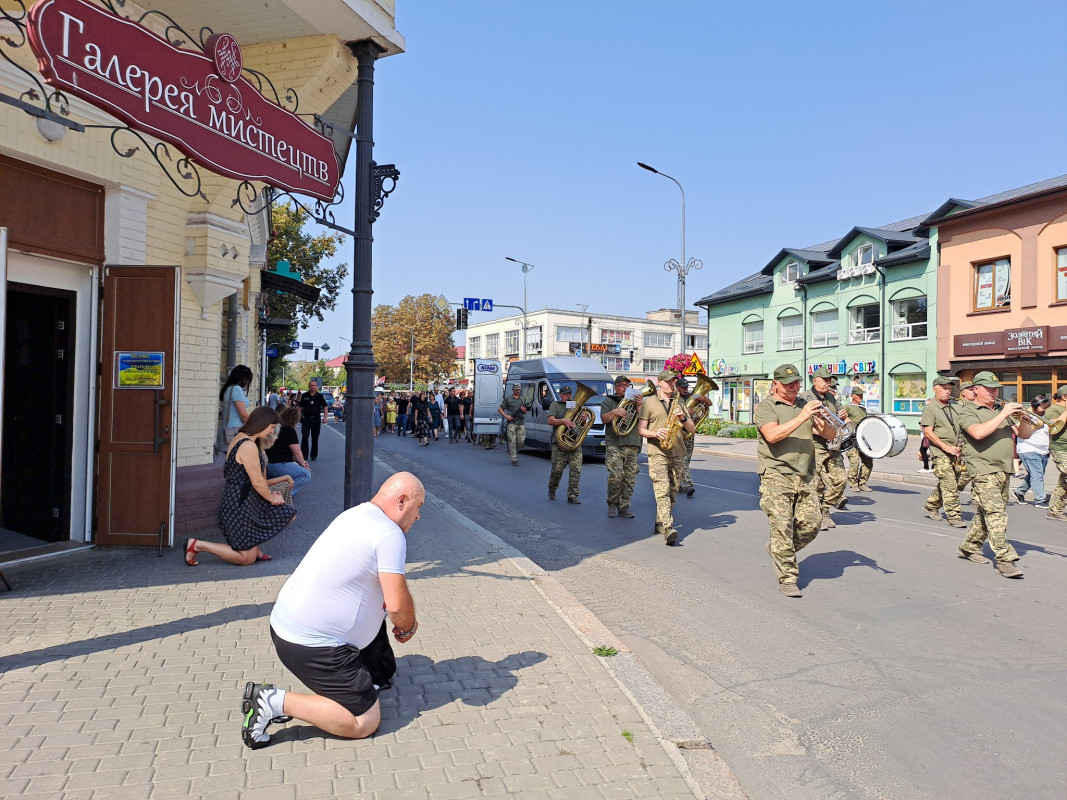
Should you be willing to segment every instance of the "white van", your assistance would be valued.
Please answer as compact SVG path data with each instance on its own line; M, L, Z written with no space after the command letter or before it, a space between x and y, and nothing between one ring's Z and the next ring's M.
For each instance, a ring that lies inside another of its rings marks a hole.
M559 357L510 362L506 384L509 397L512 383L520 383L523 402L529 410L525 418L526 447L549 451L556 428L547 423L548 410L552 402L559 401L559 388L566 384L573 390L569 408L574 406L573 394L579 382L588 386L597 393L584 403L595 415L595 423L582 444L583 455L604 455L606 451L604 440L604 425L600 419L600 405L605 395L614 394L614 378L599 361L590 358L574 357Z

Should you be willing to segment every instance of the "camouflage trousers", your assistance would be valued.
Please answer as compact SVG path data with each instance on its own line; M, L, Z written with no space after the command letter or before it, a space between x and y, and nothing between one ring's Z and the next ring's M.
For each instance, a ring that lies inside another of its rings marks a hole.
M568 498L577 498L579 494L579 485L582 467L582 453L580 448L573 452L566 452L553 444L551 451L551 471L548 485L549 491L554 491L559 486L564 468L569 467L568 478Z
M486 434L480 434L477 438L477 444L481 445L486 450L495 448L496 439L496 435Z
M690 463L694 452L695 444L695 435L689 438L683 438L686 452L683 460L682 481L682 486L692 486L693 482L690 467Z
M1008 520L1006 508L1008 501L1009 474L1001 472L974 476L972 494L976 510L966 535L959 547L960 551L968 553L976 553L981 551L983 543L988 539L997 561L1017 561L1019 556L1006 538Z
M605 462L608 475L607 482L607 503L623 509L629 508L635 486L636 476L638 472L638 458L640 451L640 446L634 445L627 445L619 446L608 442L606 451Z
M508 449L510 458L513 462L517 461L518 452L524 447L526 433L524 422L509 422L506 431Z
M647 459L649 474L653 487L656 504L656 524L657 532L667 532L674 528L672 508L682 480L683 456L665 454L657 448L649 448Z
M928 498L924 506L925 510L930 513L935 513L944 505L946 517L950 522L962 521L961 503L959 493L963 475L950 457L938 455L931 457L933 471L938 480L938 484Z
M848 453L849 464L848 471L848 482L853 488L857 488L861 486L866 486L873 467L873 458L865 455L857 447L851 449Z
M766 471L761 477L760 492L760 508L768 517L770 528L770 552L776 568L779 584L796 583L799 575L796 553L814 540L819 532L822 516L814 479L803 476Z
M816 466L815 479L816 490L821 500L821 507L824 514L837 507L844 496L844 492L846 485L846 473L842 454L837 451L824 450L815 448L815 462Z
M1065 508L1067 508L1067 453L1051 452L1050 457L1054 462L1059 472L1059 477L1055 489L1050 496L1049 503L1049 511L1052 513L1064 513Z

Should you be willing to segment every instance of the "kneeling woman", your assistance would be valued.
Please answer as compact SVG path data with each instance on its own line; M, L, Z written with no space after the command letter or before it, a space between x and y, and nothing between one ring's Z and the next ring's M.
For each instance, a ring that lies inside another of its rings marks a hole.
M287 475L269 481L265 475L265 457L258 444L273 434L280 419L274 410L264 406L253 410L234 438L227 452L224 469L225 487L218 514L219 524L229 545L191 539L185 541L185 559L189 566L197 565L197 553L206 552L237 565L249 565L258 560L269 560L270 556L261 551L259 545L277 535L296 516L296 509L283 498L294 482Z

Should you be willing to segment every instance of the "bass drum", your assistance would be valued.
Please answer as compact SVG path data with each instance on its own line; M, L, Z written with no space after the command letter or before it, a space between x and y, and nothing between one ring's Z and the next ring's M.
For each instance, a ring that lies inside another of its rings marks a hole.
M881 416L868 416L858 423L856 431L857 446L861 453L872 458L879 458L896 456L904 450L907 444L908 434L904 424L898 419L890 414Z

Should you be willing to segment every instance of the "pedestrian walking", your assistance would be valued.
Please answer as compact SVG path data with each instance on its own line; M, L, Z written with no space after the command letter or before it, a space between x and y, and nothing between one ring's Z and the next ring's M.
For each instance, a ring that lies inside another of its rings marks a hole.
M462 405L455 389L451 387L445 399L445 405L449 442L452 443L459 441L463 434L462 425Z
M396 426L398 418L398 409L396 396L394 392L385 402L385 413L386 431L392 433L396 432Z
M831 510L843 506L847 478L842 454L837 450L831 450L829 445L836 437L837 427L831 426L828 432L830 436L824 437L816 433L814 437L816 472L816 485L820 495L823 518L821 524L822 529L835 528L836 524L830 515ZM826 366L821 366L811 374L812 387L800 397L805 404L816 401L821 402L829 414L842 418L831 385L832 376Z
M247 682L241 701L241 735L246 746L255 750L270 743L269 725L297 718L340 738L359 739L372 735L380 725L381 711L378 693L389 685L396 666L386 633L386 618L393 623L392 634L398 643L408 643L418 630L414 604L406 580L406 535L418 518L426 495L421 482L409 473L398 473L387 480L370 501L341 513L317 539L279 592L270 617L270 634L280 661L312 694L283 690L271 684Z
M873 468L873 458L864 454L857 446L849 451L848 479L850 486L858 491L867 492L872 491L867 482ZM860 422L868 416L863 404L864 390L859 386L854 386L850 393L850 404L845 406L848 422L849 431L854 435Z
M526 434L525 429L525 415L528 410L521 396L521 383L512 383L512 396L504 399L498 409L507 423L507 443L511 462L514 466L518 466L518 452L524 447Z
M319 436L322 424L326 424L329 408L324 397L319 391L319 379L313 377L309 382L308 391L301 396L298 404L301 411L301 449L305 460L317 461Z
M634 514L630 510L631 499L635 486L642 440L634 420L629 432L620 436L616 431L616 423L628 418L628 408L624 404L627 392L631 385L629 378L620 374L615 380L615 394L604 397L601 406L601 418L605 428L605 441L606 445L605 464L607 471L607 501L609 517L633 518ZM634 414L639 414L644 399L638 394L631 399Z
M557 487L561 480L564 469L568 469L568 486L567 495L568 503L579 504L580 480L582 465L582 454L581 446L572 451L565 450L558 445L554 431L551 440L551 469L548 484L548 495L550 500L554 500ZM572 395L572 387L564 383L558 390L560 399L549 406L547 423L554 428L565 427L572 430L576 425L567 415L568 405Z
M1023 465L1025 472L1019 487L1014 490L1014 495L1020 503L1025 502L1025 493L1032 489L1035 507L1048 508L1048 499L1045 492L1044 476L1049 458L1049 450L1050 438L1048 425L1030 429L1030 436L1023 437L1025 430L1020 425L1016 448L1016 451ZM1050 400L1044 395L1039 395L1031 400L1031 409L1033 413L1043 418L1050 406Z
M930 457L938 484L926 500L924 510L930 519L941 520L940 507L944 506L947 523L952 527L962 528L967 526L962 517L959 489L962 473L966 471L966 464L962 449L962 434L959 423L961 408L952 398L952 379L940 375L933 381L934 399L926 404L919 424L932 452Z
M656 394L646 399L642 405L638 420L638 434L647 441L647 456L649 476L652 481L657 510L654 531L656 535L663 535L666 546L673 545L677 541L678 532L674 526L673 507L676 496L683 482L683 467L685 452L682 431L695 432L695 424L685 407L676 395L677 373L664 369L658 376L658 386Z
M1049 500L1046 518L1067 521L1067 426L1059 427L1067 413L1067 385L1060 385L1053 396L1053 403L1044 416L1050 427L1050 456L1057 468L1059 475L1056 486ZM1054 424L1059 428L1054 434L1051 428Z

